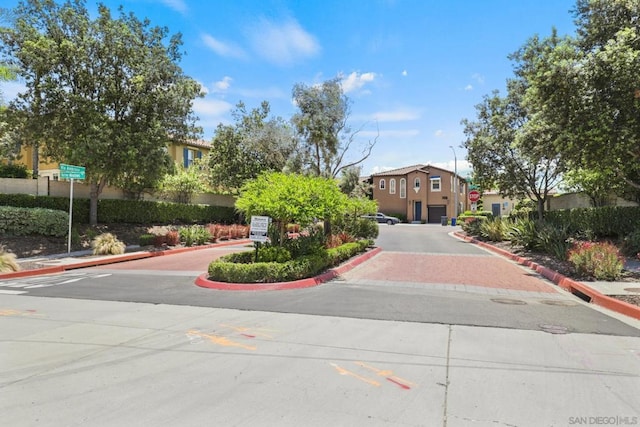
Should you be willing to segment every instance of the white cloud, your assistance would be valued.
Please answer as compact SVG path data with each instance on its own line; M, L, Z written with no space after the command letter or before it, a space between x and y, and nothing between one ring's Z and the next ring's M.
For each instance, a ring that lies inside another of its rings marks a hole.
M403 70L401 74L406 77L408 74L407 70Z
M373 167L372 168L370 174L375 174L381 172L383 172L395 169L394 167L382 166L375 166Z
M228 90L231 85L231 82L234 80L230 77L226 75L223 79L214 83L214 88L216 92L224 92Z
M204 116L212 116L216 117L224 115L228 112L233 108L232 104L225 101L214 99L199 98L194 100L193 105L193 109L196 114L201 117Z
M434 136L439 138L444 136L444 131L442 130L437 130L434 134Z
M308 33L293 19L283 23L278 24L265 19L263 19L252 27L249 34L249 38L255 52L264 58L268 61L277 65L284 66L294 64L302 59L315 56L320 50L320 46L314 37Z
M420 112L413 110L396 110L398 111L377 112L373 114L373 119L382 122L392 122L409 121L416 120L420 118Z
M356 72L353 72L347 76L339 75L341 79L341 85L344 93L348 93L361 88L366 84L374 81L376 77L376 74L371 72L365 73L360 74Z
M226 43L219 40L208 34L204 33L200 36L205 45L216 53L221 56L228 57L243 59L247 57L246 53L238 46L232 43Z
M484 76L478 73L474 73L471 78L480 84L484 84L485 80Z
M466 91L470 91L473 90L473 86L471 84L467 84L469 85L465 86L464 90Z
M164 4L170 8L182 14L187 14L185 13L189 10L184 0L161 0L163 4Z
M459 159L457 160L457 164L453 159L446 162L427 162L435 167L439 167L451 171L455 171L457 168L458 175L464 177L471 174L472 170L472 166L468 161Z

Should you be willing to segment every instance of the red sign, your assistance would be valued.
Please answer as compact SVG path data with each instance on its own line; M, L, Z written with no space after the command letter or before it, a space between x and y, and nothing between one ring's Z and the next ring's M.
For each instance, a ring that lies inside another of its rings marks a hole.
M475 190L473 190L469 192L468 197L471 202L475 202L479 201L481 196L479 191Z

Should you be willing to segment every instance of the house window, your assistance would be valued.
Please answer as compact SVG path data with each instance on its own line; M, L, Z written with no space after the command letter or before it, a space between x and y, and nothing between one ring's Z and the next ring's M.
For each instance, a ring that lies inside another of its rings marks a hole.
M414 188L416 189L420 189L421 185L421 181L420 178L416 177L414 180Z
M400 198L406 198L406 179L402 178L401 180L400 178Z
M193 164L196 158L200 159L201 157L202 159L202 153L201 151L184 148L183 151L183 164L185 168L187 168Z
M386 184L385 179L381 179L379 183L379 186L380 190L385 190L386 186Z
M395 194L396 192L396 180L392 178L389 182L389 193L391 194Z
M441 191L441 177L439 176L432 176L434 177L430 177L431 191L433 191L437 192Z

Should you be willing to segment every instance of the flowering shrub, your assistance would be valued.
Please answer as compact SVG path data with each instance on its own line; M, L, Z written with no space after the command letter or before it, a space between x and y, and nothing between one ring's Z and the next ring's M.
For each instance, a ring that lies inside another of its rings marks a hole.
M598 280L615 280L620 277L624 264L617 247L610 243L596 242L577 242L569 253L568 259L574 266L578 275L592 277Z

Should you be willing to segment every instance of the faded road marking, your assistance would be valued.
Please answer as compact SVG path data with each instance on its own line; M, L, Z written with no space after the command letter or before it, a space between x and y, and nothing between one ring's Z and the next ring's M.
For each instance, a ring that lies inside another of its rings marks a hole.
M231 340L225 337L215 335L211 334L207 334L197 330L190 330L187 332L187 336L192 337L194 336L206 339L215 344L227 347L236 347L252 351L256 350L256 346L250 346L237 342Z
M374 372L379 376L385 377L388 381L392 382L397 385L404 389L410 389L412 385L416 385L409 381L399 377L393 375L393 371L389 370L383 370L373 367L362 362L354 362L358 365L364 368Z
M336 369L340 375L349 376L350 376L366 383L373 386L379 387L381 384L378 382L372 379L367 378L359 375L353 372L347 370L334 363L329 364Z

